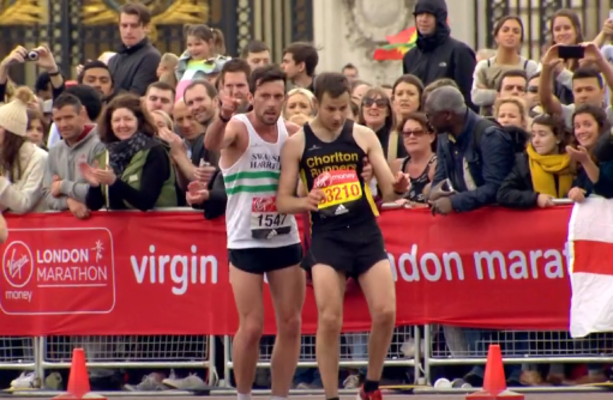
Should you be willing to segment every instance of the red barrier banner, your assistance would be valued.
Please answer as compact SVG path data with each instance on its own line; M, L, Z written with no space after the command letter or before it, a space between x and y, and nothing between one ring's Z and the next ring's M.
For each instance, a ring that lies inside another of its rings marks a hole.
M83 222L66 213L33 214L22 216L8 216L9 239L0 249L3 270L0 276L0 335L197 334L234 334L238 320L228 276L226 241L224 220L205 221L200 213L186 212L100 212ZM550 209L519 212L495 208L459 215L433 217L427 210L400 210L383 212L380 220L397 287L397 325L434 323L487 328L567 330L568 324L570 287L567 275L566 236L570 207L555 207ZM370 325L365 301L357 286L348 292L345 301L344 326L347 331L366 331ZM316 332L317 313L312 288L308 286L303 315L303 333ZM275 333L275 322L269 292L265 291L266 333Z

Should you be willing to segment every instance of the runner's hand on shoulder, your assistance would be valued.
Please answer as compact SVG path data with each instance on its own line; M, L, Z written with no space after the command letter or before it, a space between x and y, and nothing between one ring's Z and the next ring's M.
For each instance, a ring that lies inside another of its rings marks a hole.
M322 190L314 188L308 193L306 197L303 198L305 203L305 211L318 211L318 207L319 203L323 200L325 196Z
M366 182L370 182L372 179L374 175L373 167L372 166L369 162L368 158L364 157L363 162L363 166L362 173L361 175L365 183Z

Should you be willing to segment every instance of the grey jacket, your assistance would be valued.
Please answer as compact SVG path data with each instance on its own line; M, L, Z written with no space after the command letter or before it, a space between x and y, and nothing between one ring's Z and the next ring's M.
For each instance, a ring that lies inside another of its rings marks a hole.
M94 161L96 156L106 149L104 145L100 140L97 131L96 126L87 126L88 132L84 138L72 147L62 140L53 145L50 149L47 161L47 166L43 182L43 192L49 209L59 211L68 210L67 199L71 198L84 203L89 187L89 185L81 175L79 168L79 164L83 162L90 164ZM54 176L57 176L62 182L60 188L61 195L55 198L50 191Z

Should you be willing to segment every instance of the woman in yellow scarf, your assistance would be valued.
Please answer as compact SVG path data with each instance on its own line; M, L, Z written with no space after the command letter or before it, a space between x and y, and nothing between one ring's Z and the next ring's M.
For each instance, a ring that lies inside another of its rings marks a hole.
M564 147L570 142L570 135L565 129L562 121L549 115L539 115L533 120L531 128L531 138L525 152L517 156L516 163L512 171L502 184L498 192L497 201L501 206L519 209L525 209L537 207L543 208L553 206L553 199L560 199L565 197L572 186L573 179L577 168L566 152Z

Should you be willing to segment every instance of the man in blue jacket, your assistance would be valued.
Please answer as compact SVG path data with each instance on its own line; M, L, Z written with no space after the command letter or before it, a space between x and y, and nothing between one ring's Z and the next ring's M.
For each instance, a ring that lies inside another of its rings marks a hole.
M467 107L461 92L454 87L446 86L434 90L426 99L425 109L430 124L438 134L437 157L437 165L430 195L430 202L435 213L446 215L452 212L468 212L495 203L498 189L513 167L515 156L515 147L510 135L494 122L486 121ZM453 192L441 192L441 185L448 178L453 188ZM478 126L482 133L477 136Z

